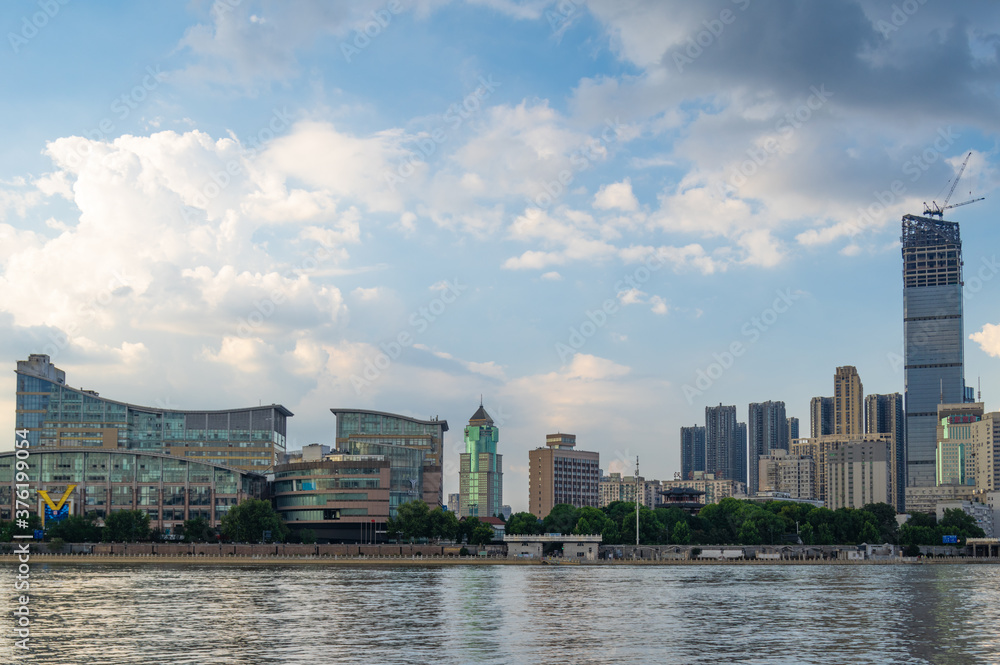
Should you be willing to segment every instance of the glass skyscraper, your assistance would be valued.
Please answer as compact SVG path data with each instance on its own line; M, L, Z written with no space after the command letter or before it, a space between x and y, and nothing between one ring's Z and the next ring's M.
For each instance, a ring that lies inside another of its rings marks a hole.
M461 455L460 478L460 510L459 517L491 517L502 511L502 455L496 454L499 434L494 422L481 404L470 420L464 431L466 452Z
M906 486L926 487L935 486L935 464L937 405L961 403L965 400L961 241L958 223L910 215L902 217L902 247L904 294L904 351L906 431Z

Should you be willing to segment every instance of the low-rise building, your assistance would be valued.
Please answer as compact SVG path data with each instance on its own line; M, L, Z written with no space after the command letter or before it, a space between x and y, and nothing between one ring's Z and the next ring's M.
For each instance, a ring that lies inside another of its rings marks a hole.
M959 509L973 518L978 526L984 530L986 538L994 538L997 534L994 527L995 521L994 507L974 501L958 500L938 501L935 512L939 523L944 517L945 510Z
M635 476L624 476L620 473L615 472L601 478L599 486L600 496L600 507L604 507L616 501L635 502L637 482ZM638 490L640 497L640 502L645 506L651 509L657 507L658 495L663 486L660 480L647 480L639 475L638 480Z
M731 479L716 478L714 474L694 471L692 480L684 480L662 481L662 490L669 490L673 488L685 488L697 490L703 492L705 496L704 500L705 504L718 503L724 498L729 497L746 498L746 483Z
M941 486L910 486L906 488L906 508L908 513L917 512L921 513L934 514L938 503L943 501L956 500L973 500L975 487L956 485L943 485Z

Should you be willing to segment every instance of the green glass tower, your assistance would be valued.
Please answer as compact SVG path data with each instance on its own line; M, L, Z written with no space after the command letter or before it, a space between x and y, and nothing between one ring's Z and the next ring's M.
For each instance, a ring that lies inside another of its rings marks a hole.
M465 453L461 454L459 517L488 517L493 516L502 511L502 456L497 453L499 432L492 419L481 404L464 431Z

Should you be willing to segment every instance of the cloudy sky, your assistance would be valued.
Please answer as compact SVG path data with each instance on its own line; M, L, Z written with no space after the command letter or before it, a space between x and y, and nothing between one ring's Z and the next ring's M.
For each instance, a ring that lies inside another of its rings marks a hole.
M600 451L603 468L622 471L639 454L644 476L668 479L679 469L678 427L703 422L706 404L735 404L744 419L749 401L782 400L807 429L809 397L830 394L836 365L857 365L867 393L903 391L900 217L946 197L948 184L972 151L952 203L985 196L987 200L947 213L962 224L966 283L966 382L981 378L987 409L1000 407L1000 282L999 277L1000 8L994 2L673 0L406 0L339 2L60 3L4 2L0 54L0 274L0 348L10 371L0 393L0 422L13 429L15 361L47 352L74 385L137 404L212 410L276 402L291 408L290 448L334 439L331 407L354 407L449 419L446 492L456 491L461 430L482 400L501 428L506 504L527 508L527 453L553 431L576 433L580 448Z

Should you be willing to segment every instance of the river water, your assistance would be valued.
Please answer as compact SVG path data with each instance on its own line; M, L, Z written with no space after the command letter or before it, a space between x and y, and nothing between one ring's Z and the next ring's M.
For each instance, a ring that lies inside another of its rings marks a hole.
M13 647L11 611L14 605L13 570L1 571L3 622L0 637L0 662L63 664L183 664L486 663L940 663L945 664L1000 663L1000 565L800 566L475 566L415 567L264 566L38 565L32 565L32 637L28 653Z

